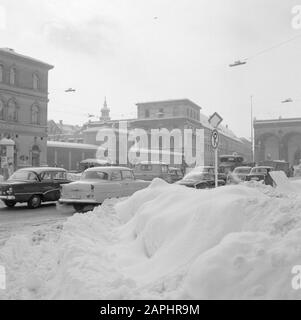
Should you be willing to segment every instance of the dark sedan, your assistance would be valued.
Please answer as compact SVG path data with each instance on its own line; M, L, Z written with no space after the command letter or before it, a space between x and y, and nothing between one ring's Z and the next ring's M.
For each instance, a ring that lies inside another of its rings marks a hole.
M209 173L190 172L181 180L175 183L182 185L198 189L203 189L214 188L215 186L215 182L214 175ZM225 185L225 181L219 178L218 182L218 186L223 186Z
M18 203L27 203L29 208L38 208L42 202L57 201L60 197L60 188L62 184L65 184L70 182L67 178L67 174L66 170L61 168L41 167L35 168L26 168L17 170L7 181L0 183L0 200L2 200L7 207L14 207Z
M273 167L265 166L256 166L258 167L253 167L249 174L246 176L245 181L263 181L266 185L270 185L273 186L273 181L270 175L269 176L269 172L273 171L274 169Z

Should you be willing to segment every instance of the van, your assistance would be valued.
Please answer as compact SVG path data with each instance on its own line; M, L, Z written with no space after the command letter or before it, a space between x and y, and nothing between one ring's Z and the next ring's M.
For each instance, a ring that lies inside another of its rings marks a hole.
M134 168L134 173L136 178L142 180L151 181L155 178L160 178L164 180L169 183L171 183L172 179L171 175L169 171L169 166L166 164L162 162L155 162L143 161L141 162L136 164Z

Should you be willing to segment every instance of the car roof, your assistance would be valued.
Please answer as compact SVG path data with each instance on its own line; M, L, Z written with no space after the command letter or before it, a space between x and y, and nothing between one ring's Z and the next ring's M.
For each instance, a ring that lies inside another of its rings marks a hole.
M252 169L252 167L248 166L239 166L241 167L237 167L233 170L240 169Z
M86 169L85 172L98 171L110 171L123 170L127 170L131 171L133 170L127 167L117 166L111 167L113 166L104 166L102 167L94 167Z
M17 171L33 171L39 174L40 173L46 171L56 171L67 172L64 168L56 167L27 167L25 168L20 169Z
M251 169L260 169L258 168L267 169L275 169L273 167L269 166L256 166Z

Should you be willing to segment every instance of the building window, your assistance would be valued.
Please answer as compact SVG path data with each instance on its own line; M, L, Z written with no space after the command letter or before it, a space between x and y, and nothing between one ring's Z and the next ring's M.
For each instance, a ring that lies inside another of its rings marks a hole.
M10 85L15 85L16 81L16 70L13 66L10 70Z
M17 107L15 101L11 100L8 103L7 120L10 121L17 121Z
M173 116L178 116L178 110L179 112L178 107L174 107L173 110Z
M40 111L38 106L37 105L33 105L31 109L31 123L34 124L39 124L39 112L40 114L39 110Z
M158 117L160 118L164 117L164 109L162 108L160 108L158 113Z
M4 70L3 65L0 65L0 82L3 82L4 78Z
M0 120L4 120L4 104L0 99Z
M145 118L149 118L150 117L150 113L148 109L146 110L145 111Z
M34 73L33 76L33 88L34 90L38 90L39 88L39 79L38 75Z

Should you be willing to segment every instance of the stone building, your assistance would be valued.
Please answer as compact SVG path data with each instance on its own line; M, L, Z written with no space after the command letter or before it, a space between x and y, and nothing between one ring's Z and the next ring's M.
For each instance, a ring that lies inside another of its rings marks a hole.
M213 129L208 121L208 117L201 113L201 107L194 103L188 99L180 99L178 100L171 100L151 102L141 103L137 103L137 118L133 119L121 120L127 123L127 130L136 129L136 128L143 129L148 133L153 129L160 129L165 128L171 131L174 129L180 129L183 133L185 129L190 129L195 133L196 129L204 129L204 136L205 140L204 151L204 165L213 165L214 161L214 151L211 146L211 133ZM247 161L251 161L251 145L248 140L238 138L226 125L219 128L221 140L219 148L219 154L232 154L235 152L243 156ZM109 128L114 129L118 138L120 120L111 120L107 112L105 116L102 114L99 121L90 122L86 124L83 132L84 142L90 144L100 144L96 139L97 131L102 128ZM118 154L119 146L119 142L117 138L116 155L118 163L126 165L128 163L120 163ZM184 151L174 149L171 140L169 153L182 152ZM192 140L192 145L195 145L195 136L193 133ZM151 150L151 140L149 136L149 145ZM107 106L105 102L105 107L101 110L107 110ZM195 149L192 149L192 155L195 155Z
M278 118L280 119L258 120L254 120L255 151L255 161L270 160L283 160L288 161L291 165L295 165L299 163L301 158L301 118Z
M53 66L43 62L18 53L11 49L0 49L0 143L1 161L0 166L3 171L9 163L10 167L17 168L27 166L38 166L47 164L47 115L48 93L48 72ZM8 138L13 144L13 156L8 158L7 149L4 143Z

